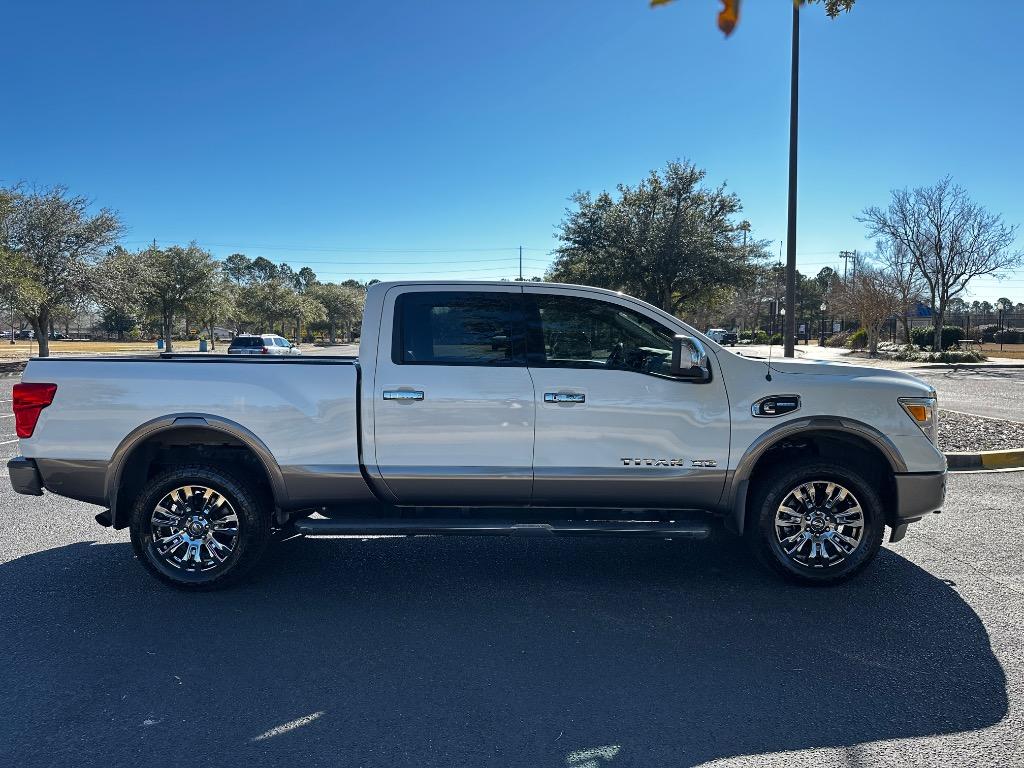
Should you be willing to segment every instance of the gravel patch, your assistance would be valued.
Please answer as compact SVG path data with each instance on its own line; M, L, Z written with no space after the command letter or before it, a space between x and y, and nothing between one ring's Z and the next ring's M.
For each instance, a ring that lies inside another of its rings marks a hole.
M1024 424L949 411L940 409L938 442L940 450L944 452L969 452L1014 449L1024 448Z

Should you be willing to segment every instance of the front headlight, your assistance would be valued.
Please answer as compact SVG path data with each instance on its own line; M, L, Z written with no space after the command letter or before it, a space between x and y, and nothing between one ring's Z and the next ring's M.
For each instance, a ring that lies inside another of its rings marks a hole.
M900 398L899 401L904 410L932 442L937 445L938 432L937 413L937 397L916 397Z

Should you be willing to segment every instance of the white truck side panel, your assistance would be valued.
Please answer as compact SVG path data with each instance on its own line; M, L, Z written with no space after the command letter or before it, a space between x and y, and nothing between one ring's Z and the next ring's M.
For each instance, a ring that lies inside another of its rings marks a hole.
M353 365L258 362L161 360L139 361L53 359L30 362L23 379L27 382L55 382L59 385L53 403L42 411L33 437L20 440L22 455L32 458L109 461L122 441L135 429L152 420L176 414L211 415L234 422L260 438L281 466L359 466L356 409L357 368Z

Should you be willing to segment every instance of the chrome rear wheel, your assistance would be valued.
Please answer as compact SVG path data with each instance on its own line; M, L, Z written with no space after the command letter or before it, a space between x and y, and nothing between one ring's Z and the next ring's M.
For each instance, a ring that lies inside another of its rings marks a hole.
M213 489L202 485L184 485L174 489L162 497L151 512L150 521L154 554L168 566L187 572L205 572L222 567L235 550L239 535L239 517L228 499Z
M139 492L133 504L130 524L132 544L137 557L148 570L164 582L179 588L191 590L213 589L236 581L258 561L270 539L272 524L270 498L266 487L257 482L241 482L234 473L243 469L236 466L233 471L203 464L183 464L169 468L151 478Z

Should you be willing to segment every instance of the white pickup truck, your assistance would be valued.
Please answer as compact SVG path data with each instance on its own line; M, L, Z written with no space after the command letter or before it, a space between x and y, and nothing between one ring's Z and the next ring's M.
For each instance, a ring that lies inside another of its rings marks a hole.
M897 542L911 523L942 507L946 464L936 445L936 394L929 385L902 373L842 365L745 358L732 353L663 311L621 293L586 287L538 283L377 283L368 292L358 358L186 355L145 358L32 359L13 394L21 455L8 463L14 489L27 495L51 492L105 507L97 522L129 531L137 557L157 577L180 588L205 589L235 580L255 563L276 531L313 535L558 534L705 538L716 524L747 538L756 557L785 576L805 582L831 582L854 575L876 557L886 525Z

